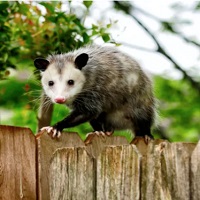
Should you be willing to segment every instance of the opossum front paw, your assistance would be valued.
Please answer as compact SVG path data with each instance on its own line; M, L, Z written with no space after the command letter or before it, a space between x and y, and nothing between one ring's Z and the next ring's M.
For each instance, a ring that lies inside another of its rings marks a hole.
M52 127L51 126L43 127L41 130L41 131L46 130L49 135L53 138L59 138L61 135L61 130L59 130L56 126L56 125Z

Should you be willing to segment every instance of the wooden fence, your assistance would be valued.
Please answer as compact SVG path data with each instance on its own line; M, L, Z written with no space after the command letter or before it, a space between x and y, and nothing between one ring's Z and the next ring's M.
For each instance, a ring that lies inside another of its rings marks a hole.
M122 137L108 137L105 139L95 137L91 144L85 146L83 142L76 133L63 134L60 140L52 140L48 135L44 134L37 140L30 129L5 126L0 126L0 200L6 200L25 199L30 200L34 199L45 200L66 200L70 199L75 200L157 200L200 200L200 141L198 144L188 143L171 143L161 140L155 140L147 145L140 139L137 145L131 145Z

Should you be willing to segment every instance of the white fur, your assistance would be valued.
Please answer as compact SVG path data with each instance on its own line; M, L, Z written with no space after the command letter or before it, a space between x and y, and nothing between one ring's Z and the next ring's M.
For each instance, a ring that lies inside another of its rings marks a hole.
M139 77L138 74L134 73L129 73L126 78L128 83L130 93L131 91L132 93L133 86L137 85Z
M71 63L67 62L62 68L62 72L60 73L59 73L57 68L56 67L53 63L49 65L47 69L42 73L42 84L45 92L47 96L49 96L51 100L55 103L55 99L58 98L64 98L67 100L66 101L62 103L70 104L76 95L81 92L83 85L85 82L85 77L82 72L78 69ZM74 80L74 85L68 85L68 83L66 83L70 80ZM55 85L49 87L48 82L53 80L54 84Z

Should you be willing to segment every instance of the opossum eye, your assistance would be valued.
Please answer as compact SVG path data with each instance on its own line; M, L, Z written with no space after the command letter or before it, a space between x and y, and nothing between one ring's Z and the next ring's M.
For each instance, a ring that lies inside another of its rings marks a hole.
M66 83L68 83L68 85L74 85L74 80L70 80Z
M53 86L54 84L54 82L53 81L49 81L48 84L49 86Z

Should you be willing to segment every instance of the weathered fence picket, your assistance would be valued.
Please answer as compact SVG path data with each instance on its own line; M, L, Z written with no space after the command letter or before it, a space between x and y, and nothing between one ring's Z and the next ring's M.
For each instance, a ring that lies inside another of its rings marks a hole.
M17 199L62 200L74 199L79 200L141 200L200 200L200 141L198 144L190 143L172 143L162 140L153 140L147 146L141 138L136 145L129 144L125 138L115 136L104 138L94 137L91 144L86 146L76 133L71 133L63 134L60 139L52 140L45 132L37 140L29 129L5 126L0 126L0 199L6 200Z
M25 128L21 128L6 126L0 126L0 199L5 200L12 200L19 199L34 200L37 198L36 187L36 151L35 138L30 129Z
M200 141L199 141L196 147L192 153L191 159L190 162L190 179L191 191L190 189L191 200L193 200L200 199Z

